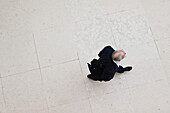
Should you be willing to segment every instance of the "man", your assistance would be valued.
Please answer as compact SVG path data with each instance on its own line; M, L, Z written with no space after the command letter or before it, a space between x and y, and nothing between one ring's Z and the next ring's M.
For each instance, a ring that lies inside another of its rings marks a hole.
M88 62L89 71L90 69L91 74L90 74L87 76L89 79L102 81L110 81L114 76L116 72L121 73L126 72L124 71L129 71L133 68L131 66L125 67L125 68L121 66L119 66L113 61L120 61L125 57L126 53L122 50L115 51L111 46L105 46L103 50L99 52L98 57L99 55L99 59L93 59L91 62L91 66Z

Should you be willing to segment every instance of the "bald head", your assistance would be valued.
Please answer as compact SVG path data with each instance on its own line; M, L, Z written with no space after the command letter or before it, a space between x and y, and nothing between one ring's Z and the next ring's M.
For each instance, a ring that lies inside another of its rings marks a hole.
M119 50L114 52L113 52L112 56L113 60L117 61L121 61L123 58L124 60L124 58L126 54L123 50Z

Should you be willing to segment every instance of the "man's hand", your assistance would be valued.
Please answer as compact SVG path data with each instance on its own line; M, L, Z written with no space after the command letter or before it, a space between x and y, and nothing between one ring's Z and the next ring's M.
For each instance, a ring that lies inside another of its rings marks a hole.
M128 66L124 68L125 71L129 71L133 69L132 68L131 66Z

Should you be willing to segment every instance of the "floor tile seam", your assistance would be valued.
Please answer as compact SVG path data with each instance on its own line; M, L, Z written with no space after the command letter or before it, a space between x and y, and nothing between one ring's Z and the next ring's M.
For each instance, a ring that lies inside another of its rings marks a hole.
M44 87L45 88L44 80L42 74L40 63L38 52L35 39L34 34L34 32L32 35L34 40L35 52L36 52L37 60L39 68L41 79L41 85L43 86L42 90L45 97L45 101L48 113L49 113L49 107L46 94L45 91Z
M1 79L0 77L1 87L3 99L5 106L5 110L6 108L6 101L5 96L3 83L2 78ZM0 76L1 77L1 73Z
M4 78L13 76L26 73L29 72L41 69L43 69L55 66L65 64L71 62L78 61L78 59L73 59L75 60L70 60L65 62L53 64L44 66L39 68L38 66L38 68L34 68L29 70L24 71L13 74L6 75L2 77L2 75L0 78Z
M88 100L90 107L91 113L93 113L92 108L92 107L89 97L90 99L89 94L89 92L88 92L86 83L84 79L83 72L81 64L78 53L77 51L77 55L79 62L79 64L81 69L81 73L85 87L88 98Z

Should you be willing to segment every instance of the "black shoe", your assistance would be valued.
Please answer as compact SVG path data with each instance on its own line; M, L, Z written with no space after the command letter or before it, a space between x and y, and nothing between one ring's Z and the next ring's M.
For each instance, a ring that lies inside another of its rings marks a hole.
M92 75L90 74L86 76L89 78L90 79Z
M125 71L129 71L132 70L132 67L130 66L124 68Z
M92 75L91 74L87 75L88 78L96 81L97 79Z

